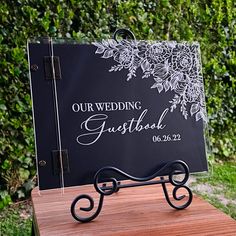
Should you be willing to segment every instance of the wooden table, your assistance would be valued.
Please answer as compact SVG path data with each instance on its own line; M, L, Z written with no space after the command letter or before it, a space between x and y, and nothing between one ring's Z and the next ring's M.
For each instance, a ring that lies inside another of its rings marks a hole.
M80 235L115 235L123 236L142 235L159 236L164 235L166 236L177 235L181 236L186 235L190 236L193 235L222 235L224 236L229 235L236 236L236 221L223 213L205 201L194 195L193 201L189 208L182 210L174 210L165 201L161 186L154 185L150 186L138 187L126 189L122 189L117 193L110 196L105 196L103 209L99 216L93 222L87 223L79 223L74 220L70 213L70 206L72 201L77 195L85 193L90 194L98 199L98 195L94 190L92 185L65 188L65 194L61 194L61 189L48 190L40 191L40 196L37 187L32 192L32 197L34 212L34 222L36 234L43 236ZM83 207L89 205L85 201Z

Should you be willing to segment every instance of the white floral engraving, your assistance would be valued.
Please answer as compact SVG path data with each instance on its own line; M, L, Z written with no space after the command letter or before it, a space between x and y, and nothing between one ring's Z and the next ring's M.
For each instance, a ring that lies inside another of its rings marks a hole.
M131 41L125 40L118 41L110 39L111 40L104 40L101 42L96 42L92 43L97 47L95 54L102 54L102 58L113 58L118 63L111 67L109 71L114 72L124 69L128 70L127 79L129 80L136 76L137 69L141 68L143 73L142 78L151 78L155 81L151 88L155 89L159 92L157 93L166 92L170 90L175 92L173 99L170 101L170 111L173 112L178 107L180 107L180 111L185 119L187 119L190 113L191 116L195 115L196 121L203 119L203 121L207 122L204 93L203 79L201 71L201 65L199 45L198 43L189 43L185 42L181 43L174 42L144 41L139 41L133 40Z

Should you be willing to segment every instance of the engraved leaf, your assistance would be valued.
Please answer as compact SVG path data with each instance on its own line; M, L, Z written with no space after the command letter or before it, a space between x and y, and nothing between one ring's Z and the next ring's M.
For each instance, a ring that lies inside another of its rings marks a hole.
M107 40L102 40L102 44L106 47L109 47L109 41Z
M108 45L113 48L117 45L117 42L116 41L112 39L108 39Z
M143 78L147 78L150 77L151 73L149 72L148 72L144 73L145 74L141 77Z
M183 75L180 73L176 73L172 75L171 78L170 82L171 90L175 89L177 85L178 81L180 81L182 79Z
M160 83L157 87L159 94L163 89L163 85L161 84Z
M208 123L208 118L207 120L206 113L205 115L203 111L202 115L202 119L203 119L205 123Z
M105 48L103 46L99 46L95 52L96 54L100 54L104 52Z
M150 66L150 63L146 60L145 60L141 63L141 67L143 71L144 72L148 70L149 70Z
M191 105L191 109L190 110L191 116L197 112L198 110L199 112L199 107L200 109L198 102L196 105L195 103Z
M162 79L158 77L154 77L155 82L157 83L161 83L162 81Z
M123 67L122 65L116 65L112 66L109 70L109 72L115 71L119 71L124 68Z
M163 85L161 83L157 83L155 84L150 88L157 88L158 92L160 93L163 89Z
M165 92L169 90L170 86L170 83L167 79L164 83L164 86Z
M157 84L156 83L152 85L151 88L152 89L157 87Z
M199 111L196 115L196 121L200 120L203 116L202 112Z
M102 58L108 58L113 56L113 50L106 50L103 55Z

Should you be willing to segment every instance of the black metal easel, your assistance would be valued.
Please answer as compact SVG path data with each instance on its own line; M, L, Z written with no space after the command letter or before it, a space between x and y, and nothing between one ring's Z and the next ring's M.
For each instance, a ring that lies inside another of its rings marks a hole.
M134 177L115 167L109 167L111 166L104 167L97 171L94 177L94 187L96 191L100 194L99 203L97 209L94 214L88 217L83 217L79 216L76 212L76 206L79 201L86 198L89 202L89 207L80 207L79 210L87 212L94 210L94 201L92 197L86 194L78 195L74 200L71 205L71 213L75 220L85 223L89 222L96 218L100 213L102 209L104 199L104 195L105 196L111 195L117 192L122 188L125 188L157 184L161 184L166 200L170 206L177 210L181 210L187 208L191 204L192 200L192 193L189 187L185 186L185 184L189 178L189 170L188 166L184 161L180 160L176 160L167 163L153 174L147 177L142 178ZM102 183L99 183L99 179L104 173L109 171L109 172L114 172L125 178L137 182L135 183L123 184L116 179L112 177L105 179L103 179ZM119 29L114 32L113 39L118 41L118 37L121 37L127 39L135 40L135 36L130 30L124 29ZM171 201L166 185L168 182L174 186L172 193L173 199L179 201L187 199L185 203L181 205L176 205ZM177 196L177 192L180 188L184 188L187 192L188 196L185 195ZM180 181L174 179L174 175L184 174L184 178ZM164 178L161 173L168 173L168 178ZM113 185L107 186L108 181ZM157 177L159 177L159 180L152 180Z
M88 212L94 210L94 201L92 197L86 194L78 195L74 200L71 205L71 214L76 220L84 223L89 222L96 218L100 213L102 209L104 197L105 196L111 195L117 192L122 188L125 188L141 186L157 184L161 184L162 186L165 197L169 205L175 209L180 210L184 209L190 205L192 201L192 193L189 187L185 186L185 184L189 178L189 169L186 163L180 160L178 160L169 162L153 174L150 176L142 178L138 178L130 175L117 168L113 167L103 167L95 174L94 179L94 187L100 196L98 207L95 213L88 217L83 217L79 216L76 212L76 206L79 201L86 198L89 202L89 207L80 207L79 210ZM135 181L136 183L123 184L116 179L111 177L107 179L103 180L102 186L99 186L99 177L107 171L111 172L112 171L128 179ZM176 205L171 201L166 185L168 182L174 186L172 193L174 200L178 201L186 199L185 203L181 205ZM170 170L168 178L161 176L159 180L152 180L160 175L159 174L166 170ZM185 195L177 196L177 192L180 188L184 188L187 192L188 196ZM183 174L184 178L181 180L175 180L173 176ZM107 186L106 182L111 182L113 186Z

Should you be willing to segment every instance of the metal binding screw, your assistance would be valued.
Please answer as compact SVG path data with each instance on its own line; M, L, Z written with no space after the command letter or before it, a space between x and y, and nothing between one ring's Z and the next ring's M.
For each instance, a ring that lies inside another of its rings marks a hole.
M46 161L44 160L40 160L39 163L40 166L42 167L46 165Z
M38 70L38 65L34 64L32 65L31 66L31 70L36 71Z

